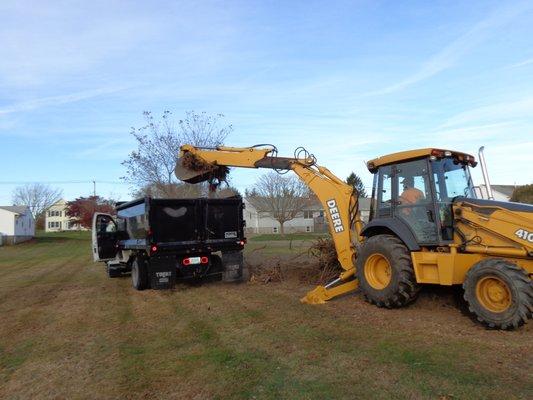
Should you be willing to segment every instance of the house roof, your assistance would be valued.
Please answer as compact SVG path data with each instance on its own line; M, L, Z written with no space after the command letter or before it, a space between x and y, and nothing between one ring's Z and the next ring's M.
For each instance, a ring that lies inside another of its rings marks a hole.
M318 199L314 198L313 198L309 200L309 204L304 207L303 210L310 211L312 211L323 210L323 209L322 205ZM370 210L371 198L369 198L359 197L359 209L362 210ZM251 207L255 208L248 198L244 198L245 202L251 206Z
M0 209L3 209L10 212L20 214L24 214L27 212L28 208L28 206L0 206Z
M514 191L518 186L512 185L492 185L491 183L491 188L495 191L496 191L505 195L511 197Z

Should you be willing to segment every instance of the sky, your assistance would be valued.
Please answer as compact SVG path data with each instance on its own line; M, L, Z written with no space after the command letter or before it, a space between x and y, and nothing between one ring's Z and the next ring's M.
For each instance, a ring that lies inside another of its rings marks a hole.
M135 147L130 128L144 126L143 111L147 110L158 116L168 109L178 121L189 110L225 115L224 121L235 128L225 143L237 147L269 142L278 146L280 155L292 156L295 147L304 146L325 166L344 179L354 170L370 189L372 179L363 162L378 156L412 148L433 147L450 148L475 154L483 144L492 184L524 184L533 183L533 1L524 1L196 1L49 1L1 0L0 13L0 204L10 204L14 187L27 182L44 182L63 189L66 200L91 194L95 180L97 194L119 200L130 199L131 188L119 179L126 173L121 163ZM231 184L244 192L264 171L236 169L231 172ZM474 170L475 184L483 183L479 167Z

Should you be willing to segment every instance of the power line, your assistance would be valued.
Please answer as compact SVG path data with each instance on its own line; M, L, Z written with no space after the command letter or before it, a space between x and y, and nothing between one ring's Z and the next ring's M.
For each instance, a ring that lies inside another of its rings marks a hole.
M67 184L84 184L88 183L115 184L124 184L126 185L130 183L122 181L114 181L86 180L88 181L82 180L72 180L70 181L0 181L0 185L15 185L32 184L36 183L45 184L56 184L60 185Z

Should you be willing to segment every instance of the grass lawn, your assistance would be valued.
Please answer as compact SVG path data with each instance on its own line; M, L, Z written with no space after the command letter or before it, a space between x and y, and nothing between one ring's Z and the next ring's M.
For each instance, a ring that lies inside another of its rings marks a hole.
M316 239L322 237L327 237L330 235L327 233L295 233L291 234L287 234L283 235L279 234L259 234L255 236L250 236L249 241L280 241L303 240L307 240L307 241Z
M529 325L515 332L495 332L485 330L460 313L445 295L431 291L424 293L415 305L401 310L382 310L367 304L357 295L347 296L322 306L301 305L298 299L313 287L294 279L274 284L236 284L213 283L197 286L180 285L173 291L133 291L128 277L108 279L102 265L92 262L88 232L41 235L33 242L0 249L0 399L54 398L63 399L276 399L524 399L533 398L533 331ZM251 240L246 250L250 258L260 256L265 263L269 256L291 254L305 250L305 243L300 239L295 250L282 241Z

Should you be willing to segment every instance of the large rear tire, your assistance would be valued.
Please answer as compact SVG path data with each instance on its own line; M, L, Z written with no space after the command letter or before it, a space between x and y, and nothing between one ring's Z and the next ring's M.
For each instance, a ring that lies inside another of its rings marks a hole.
M533 283L526 271L510 261L495 258L482 260L473 266L467 273L463 284L464 298L468 305L468 310L475 319L491 329L509 330L518 328L532 318L533 310Z
M405 306L415 299L420 289L415 276L409 251L402 241L393 235L382 234L368 238L362 246L357 258L357 276L361 291L367 301L380 307L393 308Z
M146 262L143 258L139 257L135 257L135 258L132 264L131 276L132 280L132 287L137 290L141 291L146 289L149 287L149 283L147 267Z

